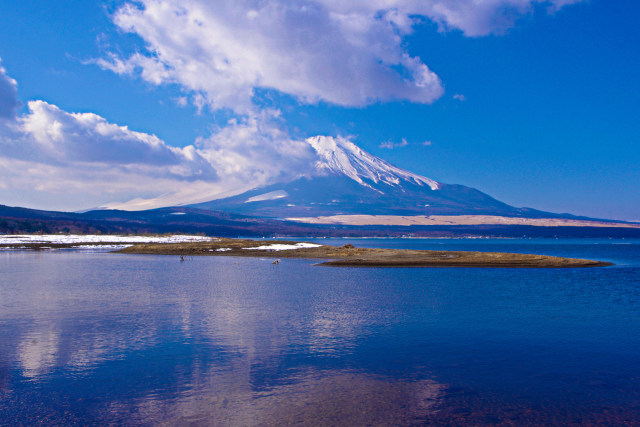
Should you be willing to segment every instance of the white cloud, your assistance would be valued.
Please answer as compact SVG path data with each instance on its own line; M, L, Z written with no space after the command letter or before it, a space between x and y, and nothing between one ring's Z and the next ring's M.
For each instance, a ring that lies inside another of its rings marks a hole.
M123 30L137 34L144 39L148 51L146 55L137 53L125 59L111 55L96 62L102 67L120 74L137 74L152 84L177 83L187 91L202 94L212 109L228 108L243 114L254 111L252 97L256 88L274 89L294 96L306 104L322 101L345 106L363 106L373 102L400 99L420 103L431 103L442 95L443 89L439 78L418 58L410 56L402 47L402 35L411 30L410 19L390 11L382 14L338 14L318 1L268 1L262 2L225 0L213 1L143 0L140 5L128 4L119 9L113 20Z
M6 70L0 65L0 119L13 118L20 107L20 102L18 99L17 82L6 74Z
M109 123L103 118L93 113L68 113L55 106L42 101L32 101L28 103L29 112L15 120L7 129L0 140L3 156L25 160L37 160L42 163L54 166L81 164L93 167L108 165L125 170L130 169L156 176L162 174L172 178L184 180L207 179L216 179L216 173L193 146L178 148L169 146L154 135L132 131L126 127ZM156 172L161 168L162 172Z
M199 138L195 144L182 148L171 147L155 136L130 130L107 122L104 118L91 113L67 113L57 107L42 101L31 101L28 113L0 127L0 168L3 177L0 195L4 203L51 209L79 209L102 205L114 208L141 209L208 201L226 194L230 195L278 180L285 180L313 172L314 152L307 142L294 140L272 123L274 118L266 114L241 121L235 120L205 138Z
M483 36L493 33L502 33L512 27L520 17L531 14L536 5L546 6L548 12L554 12L567 5L580 2L585 0L435 0L352 0L348 1L338 0L317 0L336 13L347 15L370 16L385 11L392 11L399 27L407 32L417 17L423 17L437 23L442 30L461 30L467 37Z
M408 141L404 138L402 138L400 142L386 141L379 145L380 148L389 149L399 148L404 147L409 145Z
M148 51L121 58L111 54L95 63L119 74L139 74L141 78L153 84L174 83L201 96L199 108L206 102L212 109L228 108L245 115L256 110L251 100L256 88L272 89L294 96L305 104L321 101L344 106L364 106L378 101L405 100L418 103L432 103L444 93L440 78L419 58L410 56L404 47L404 39L419 22L426 19L435 22L444 30L459 30L468 36L479 36L507 31L520 16L531 14L535 5L542 5L552 12L579 0L322 0L218 0L214 2L202 0L142 0L122 6L114 15L114 21L122 30L140 35Z
M41 101L30 101L27 114L0 121L0 168L2 175L0 198L3 203L50 209L79 209L106 204L112 207L126 207L132 209L141 209L211 200L224 194L232 194L265 184L277 179L293 179L301 173L309 173L315 159L312 149L306 142L293 140L277 126L277 113L268 111L242 120L233 120L226 126L184 148L171 147L154 135L133 131L126 127L110 123L104 118L92 113L68 113L54 105ZM14 85L13 79L5 78Z
M235 176L242 175L247 179L257 183L263 183L271 179L286 179L293 178L292 173L297 174L305 170L315 159L314 151L307 142L292 139L274 123L273 112L266 112L257 117L252 117L242 121L234 119L229 122L227 126L215 132L209 137L199 139L196 143L201 149L204 156L222 176Z
M224 127L216 130L207 138L198 138L195 143L199 154L216 170L221 179L219 183L206 185L194 185L190 183L177 191L150 198L140 198L122 203L112 203L106 205L111 208L138 209L147 209L164 206L199 203L233 195L275 182L292 180L303 175L309 176L319 172L314 167L318 156L307 141L293 139L279 126L273 111L266 111L258 115L241 120L233 119Z
M409 143L406 138L402 138L400 142L386 141L380 144L379 146L380 148L392 150L392 149L405 147L409 145L413 145L430 146L432 145L432 141L427 140L420 143Z
M453 99L463 102L467 99L465 95L461 94L454 94L453 97Z

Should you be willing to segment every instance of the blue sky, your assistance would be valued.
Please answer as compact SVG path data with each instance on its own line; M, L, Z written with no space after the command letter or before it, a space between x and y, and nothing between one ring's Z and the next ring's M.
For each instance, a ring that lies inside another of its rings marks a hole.
M303 140L316 135L347 137L364 149L396 165L443 182L473 186L509 204L597 217L640 220L640 104L640 32L635 22L640 6L637 1L567 1L499 0L480 6L469 0L401 0L340 2L336 0L262 2L189 0L121 1L0 1L0 163L0 203L38 208L71 210L138 200L137 208L198 201L306 172L313 156Z

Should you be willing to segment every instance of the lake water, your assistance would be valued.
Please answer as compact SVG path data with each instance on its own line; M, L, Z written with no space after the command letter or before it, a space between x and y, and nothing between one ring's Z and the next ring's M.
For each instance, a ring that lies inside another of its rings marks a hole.
M320 243L395 248L506 251L588 258L616 262L614 267L583 269L334 268L314 266L311 260L284 259L276 267L268 258L194 257L182 262L175 256L122 255L87 251L0 251L0 424L65 424L267 425L306 424L312 425L509 424L640 424L640 240L548 240L322 239Z

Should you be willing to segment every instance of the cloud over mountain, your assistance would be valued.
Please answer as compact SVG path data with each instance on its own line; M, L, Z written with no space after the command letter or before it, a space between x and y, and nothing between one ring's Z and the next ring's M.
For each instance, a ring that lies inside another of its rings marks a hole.
M274 179L293 179L303 172L308 174L314 160L313 151L306 142L293 140L275 125L274 112L267 111L242 121L232 120L225 127L182 148L169 146L157 136L131 130L127 127L114 124L94 113L70 113L44 101L29 101L27 113L16 117L17 91L10 91L2 99L2 105L12 107L0 122L0 168L3 172L0 193L5 203L35 206L30 198L35 191L48 207L60 209L70 207L74 209L136 199L126 206L133 208L147 208L208 200L222 194L231 194L267 183ZM0 81L13 90L18 85L2 70L0 74Z
M245 179L261 184L276 179L292 179L309 172L309 166L316 160L314 151L306 141L293 139L274 122L270 112L266 112L258 117L252 117L242 121L233 119L224 127L215 131L208 138L199 138L196 143L202 155L215 169L222 176L230 177L241 176Z
M16 196L35 189L48 195L47 206L80 208L108 202L136 199L135 206L143 208L208 200L280 180L288 180L315 172L317 156L309 141L291 137L278 116L278 111L266 109L255 101L256 90L272 90L292 96L302 104L323 102L346 107L360 107L379 102L398 100L427 104L436 101L444 92L443 83L423 58L410 55L404 40L424 20L435 22L443 30L459 30L471 37L506 31L520 17L531 13L538 5L552 11L581 0L494 0L481 2L473 0L355 0L347 2L335 0L216 0L143 0L125 3L111 16L117 28L140 37L145 48L126 56L109 53L93 62L120 75L134 75L154 85L172 84L180 87L185 97L199 108L231 110L234 119L183 148L171 147L155 135L137 132L92 113L69 113L45 101L29 101L27 112L20 117L17 84L0 66L0 167L3 171L0 193L7 202L35 205Z

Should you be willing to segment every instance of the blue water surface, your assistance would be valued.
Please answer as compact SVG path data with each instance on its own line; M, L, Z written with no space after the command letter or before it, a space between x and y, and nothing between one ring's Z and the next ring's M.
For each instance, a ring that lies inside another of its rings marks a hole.
M325 244L418 249L502 251L576 257L615 262L613 267L572 269L391 268L332 268L315 266L311 260L282 259L280 265L271 265L271 259L203 256L180 261L176 256L126 255L84 251L0 251L0 424L57 424L322 425L501 424L536 425L573 424L640 424L640 240L346 239L320 239Z

